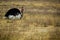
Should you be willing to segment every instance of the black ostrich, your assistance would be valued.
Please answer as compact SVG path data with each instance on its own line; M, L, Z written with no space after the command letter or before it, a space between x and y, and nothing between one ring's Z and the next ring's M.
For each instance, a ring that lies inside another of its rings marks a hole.
M24 10L22 6L21 9L22 10L16 9L18 8L13 8L9 10L8 11L5 15L6 18L11 19L17 19L15 18L20 19L23 17L23 10Z

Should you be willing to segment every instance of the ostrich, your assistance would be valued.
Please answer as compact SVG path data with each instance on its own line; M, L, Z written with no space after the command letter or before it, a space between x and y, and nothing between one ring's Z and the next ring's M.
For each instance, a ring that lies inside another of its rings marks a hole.
M22 6L20 11L19 9L16 8L13 8L9 10L8 11L5 15L6 18L11 19L17 19L15 18L20 19L21 19L23 15L23 10L24 10Z

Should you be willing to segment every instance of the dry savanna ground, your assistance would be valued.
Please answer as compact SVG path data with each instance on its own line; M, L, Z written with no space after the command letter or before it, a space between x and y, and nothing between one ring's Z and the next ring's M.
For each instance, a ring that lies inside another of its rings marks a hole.
M60 9L59 11L60 7L60 3L48 2L37 2L35 1L31 2L27 1L19 2L21 1L17 1L11 2L13 1L9 2L5 2L4 1L0 2L0 40L60 40L60 11L59 13ZM24 12L23 16L21 20L19 19L20 20L16 19L15 20L5 19L4 16L5 14L9 9L14 7L20 9L22 5L23 7L24 5Z

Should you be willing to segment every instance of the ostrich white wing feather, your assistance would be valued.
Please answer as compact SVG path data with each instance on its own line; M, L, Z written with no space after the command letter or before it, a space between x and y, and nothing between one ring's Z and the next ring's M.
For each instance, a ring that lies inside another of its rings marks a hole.
M20 19L21 18L21 14L17 14L19 15L16 15L16 19Z
M15 19L15 16L11 15L9 15L9 19Z

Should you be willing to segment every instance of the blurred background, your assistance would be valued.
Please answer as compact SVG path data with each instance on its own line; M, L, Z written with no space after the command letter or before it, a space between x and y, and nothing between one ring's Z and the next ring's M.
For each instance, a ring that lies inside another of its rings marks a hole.
M60 40L60 0L0 0L0 40ZM7 11L12 8L16 8L21 9L22 5L24 7L24 11L22 19L18 20L16 19L17 20L13 20L5 19L4 17Z

